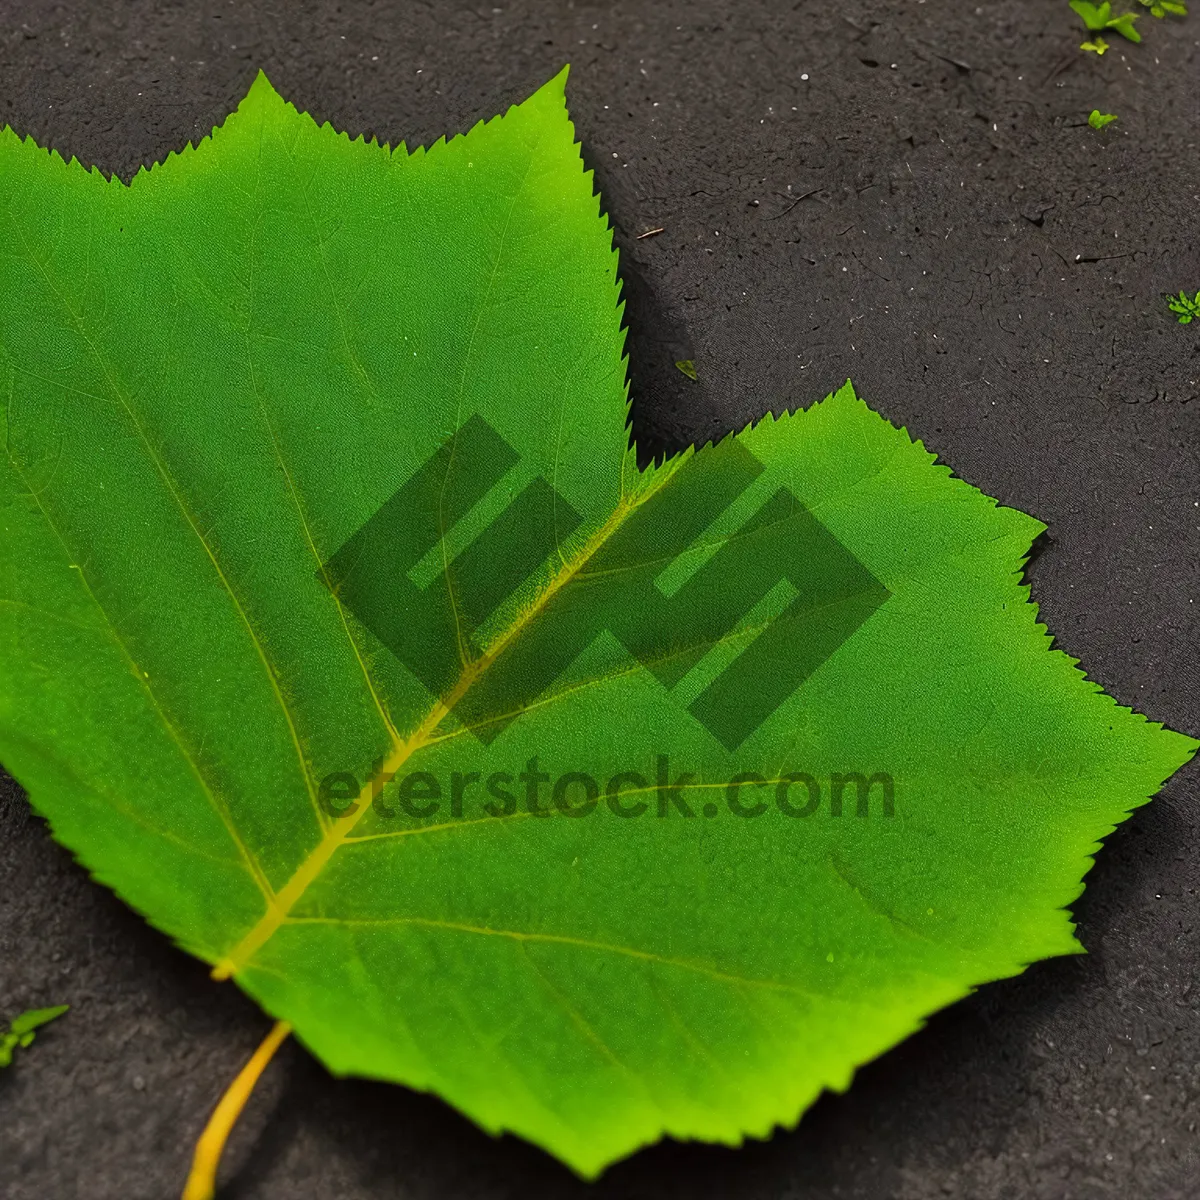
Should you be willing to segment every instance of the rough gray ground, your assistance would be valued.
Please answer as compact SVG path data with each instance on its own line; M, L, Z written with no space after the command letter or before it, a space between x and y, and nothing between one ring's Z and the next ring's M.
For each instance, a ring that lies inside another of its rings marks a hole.
M784 404L809 402L850 376L874 406L921 437L971 483L1051 525L1029 573L1049 628L1112 694L1178 729L1200 734L1196 638L1200 589L1200 327L1174 324L1161 293L1200 285L1200 14L1173 25L1143 20L1146 43L1086 57L1066 0L797 3L656 3L487 0L474 4L29 3L0 2L0 121L123 176L207 131L237 104L260 65L287 98L341 128L415 145L466 128L527 94L569 60L571 109L617 232L629 300L636 434L651 453L705 440ZM1076 910L1089 956L1043 963L938 1015L923 1032L861 1073L848 1096L823 1098L796 1130L738 1151L667 1144L637 1155L590 1188L516 1139L491 1140L434 1099L362 1081L333 1081L296 1046L284 1049L237 1134L228 1162L228 1200L405 1197L931 1197L1167 1200L1200 1196L1200 803L1200 770L1191 766L1111 838ZM0 800L0 1012L65 1001L75 1009L0 1079L0 1194L11 1200L153 1200L176 1195L207 1110L267 1027L264 1017L81 874L5 779ZM1121 119L1100 135L1082 123L1095 105ZM698 362L698 386L670 366L680 356Z

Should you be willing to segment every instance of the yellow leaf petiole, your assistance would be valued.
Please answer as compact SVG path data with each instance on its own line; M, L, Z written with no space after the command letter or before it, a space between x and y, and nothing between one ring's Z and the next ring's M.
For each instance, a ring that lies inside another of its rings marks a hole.
M287 1021L278 1021L221 1098L197 1142L189 1175L182 1194L182 1200L214 1200L217 1171L225 1144L257 1081L279 1047L292 1030Z

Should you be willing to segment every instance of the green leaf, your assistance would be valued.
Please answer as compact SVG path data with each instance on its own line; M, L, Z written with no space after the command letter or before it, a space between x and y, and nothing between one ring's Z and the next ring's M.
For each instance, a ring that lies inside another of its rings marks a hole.
M1138 14L1126 13L1107 21L1105 28L1114 30L1131 42L1138 43L1142 40L1133 23L1138 19Z
M1101 839L1196 749L1117 704L1052 647L1019 574L1040 522L982 496L844 387L821 402L640 472L630 447L616 257L564 108L562 76L501 118L414 155L353 141L295 113L262 78L214 137L122 185L6 133L0 136L0 363L7 504L0 508L0 758L92 875L281 1019L331 1068L436 1092L490 1131L514 1130L588 1175L662 1135L734 1144L786 1124L945 1004L1047 955L1079 952L1068 911Z
M1139 14L1126 13L1113 17L1109 0L1097 6L1085 0L1069 0L1070 6L1081 18L1089 32L1101 32L1109 29L1114 30L1132 42L1140 42L1141 38L1134 26Z
M15 1017L8 1030L0 1035L0 1067L10 1066L13 1058L13 1051L17 1048L27 1048L34 1040L37 1029L67 1012L69 1006L57 1006L49 1008L28 1010Z
M1093 41L1085 41L1079 46L1082 50L1096 53L1098 56L1102 56L1109 48L1109 44L1102 38L1097 38Z
M46 1008L25 1011L11 1022L10 1031L14 1034L20 1036L26 1035L61 1016L68 1011L69 1006L63 1005Z
M1111 4L1106 0L1101 5L1097 6L1085 0L1069 0L1069 6L1080 16L1089 32L1098 32L1107 29L1111 14Z
M675 365L678 370L690 379L694 380L698 380L698 375L694 361L689 359L676 361Z
M1097 109L1093 109L1088 118L1088 123L1093 129L1098 130L1102 129L1112 122L1118 119L1115 114L1106 114L1102 113Z
M1169 309L1178 316L1179 324L1188 324L1196 317L1200 317L1200 290L1196 294L1194 298L1189 298L1186 292L1181 290L1178 297L1168 296L1167 300Z

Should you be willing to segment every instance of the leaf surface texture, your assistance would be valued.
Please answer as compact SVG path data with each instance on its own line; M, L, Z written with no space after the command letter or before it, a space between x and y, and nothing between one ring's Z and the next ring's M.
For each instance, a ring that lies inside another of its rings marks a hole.
M562 75L505 115L422 152L355 142L295 111L262 78L214 136L123 184L4 132L0 137L0 757L79 861L165 933L243 988L332 1068L436 1092L490 1131L515 1131L587 1175L664 1134L733 1144L793 1122L814 1099L973 987L1078 947L1068 911L1100 840L1194 751L1195 744L1119 707L1051 645L1019 574L1040 522L982 496L844 388L822 401L640 472L629 439L616 255L564 107ZM880 785L833 814L834 775L891 778L891 816Z

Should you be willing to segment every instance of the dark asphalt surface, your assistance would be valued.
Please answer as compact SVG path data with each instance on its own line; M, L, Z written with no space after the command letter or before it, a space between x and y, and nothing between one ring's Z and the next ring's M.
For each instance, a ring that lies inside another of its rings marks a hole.
M1048 627L1111 694L1177 729L1200 735L1200 461L1200 323L1182 328L1167 313L1163 292L1200 288L1200 13L1183 22L1142 21L1144 44L1115 43L1103 60L1077 51L1081 28L1064 0L738 3L517 2L375 4L57 3L0 1L0 122L122 176L207 132L234 108L260 66L289 100L340 128L415 145L463 129L521 99L570 60L570 106L616 231L627 286L636 436L651 453L709 439L777 407L811 401L850 377L872 405L913 432L972 484L1050 524L1028 573ZM795 1130L736 1151L668 1143L637 1155L588 1188L540 1152L513 1139L491 1140L434 1099L378 1084L333 1080L295 1045L274 1063L231 1145L224 1200L366 1200L383 1197L897 1198L1190 1200L1200 1194L1200 768L1193 764L1110 838L1076 910L1088 956L1042 963L937 1015L925 1030L862 1072L847 1096L823 1098ZM268 1027L264 1016L83 876L5 778L0 786L0 1014L62 1001L75 1007L0 1078L0 1194L8 1200L159 1200L177 1195L206 1112ZM1084 124L1093 106L1120 116L1103 134ZM688 382L671 363L694 358L701 381Z

